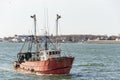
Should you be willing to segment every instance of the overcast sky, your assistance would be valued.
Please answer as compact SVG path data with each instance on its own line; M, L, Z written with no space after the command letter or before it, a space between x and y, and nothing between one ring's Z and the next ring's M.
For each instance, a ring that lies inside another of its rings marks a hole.
M116 35L120 34L120 0L0 0L0 37L9 36L14 36L15 34L20 35L27 34L25 35L32 34L33 34L33 19L30 18L31 15L36 14L37 20L37 34L43 34L46 24L49 28L49 34L54 34L55 32L55 24L56 14L62 15L60 16L62 17L59 21L59 34L81 34L108 35Z

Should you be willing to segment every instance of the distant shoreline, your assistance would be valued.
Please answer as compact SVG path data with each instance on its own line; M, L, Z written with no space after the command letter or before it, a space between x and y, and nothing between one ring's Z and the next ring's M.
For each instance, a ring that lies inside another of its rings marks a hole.
M120 44L120 40L116 41L118 40L89 40L91 41L87 41L84 43L91 44Z

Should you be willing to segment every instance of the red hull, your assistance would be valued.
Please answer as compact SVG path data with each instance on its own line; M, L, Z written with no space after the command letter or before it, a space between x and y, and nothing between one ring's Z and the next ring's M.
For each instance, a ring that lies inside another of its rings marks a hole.
M20 71L29 72L37 74L69 74L69 73L71 69L74 58L75 57L61 57L59 58L50 58L49 60L43 61L36 61L32 62L28 61L30 62L27 61L22 63L16 63L16 61L14 65L16 69Z

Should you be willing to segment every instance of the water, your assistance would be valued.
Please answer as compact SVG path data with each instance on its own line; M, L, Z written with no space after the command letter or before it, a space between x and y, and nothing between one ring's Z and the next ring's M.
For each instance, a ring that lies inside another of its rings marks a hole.
M63 50L64 53L69 53L69 55L73 55L75 58L73 66L69 75L41 75L25 74L14 71L13 67L13 63L16 59L16 56L20 49L21 49L22 43L15 43L1 42L0 45L0 80L119 80L120 78L120 44L85 44L73 43L69 43L61 44L61 46Z

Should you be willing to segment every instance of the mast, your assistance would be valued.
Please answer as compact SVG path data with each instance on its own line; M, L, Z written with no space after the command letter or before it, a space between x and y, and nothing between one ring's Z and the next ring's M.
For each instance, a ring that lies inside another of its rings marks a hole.
M61 16L57 14L56 25L56 48L58 48L58 21L61 17Z
M38 52L38 44L36 32L36 15L35 14L32 16L30 17L34 19L34 34L35 46L35 51Z
M56 36L58 36L58 21L61 17L61 16L57 14L56 25Z
M32 16L30 17L34 19L34 34L36 37L36 15L35 14Z

